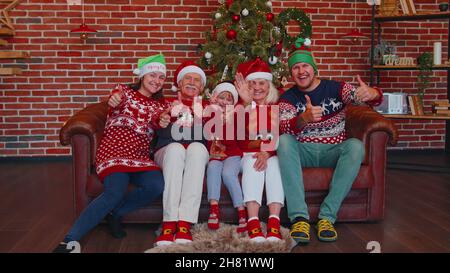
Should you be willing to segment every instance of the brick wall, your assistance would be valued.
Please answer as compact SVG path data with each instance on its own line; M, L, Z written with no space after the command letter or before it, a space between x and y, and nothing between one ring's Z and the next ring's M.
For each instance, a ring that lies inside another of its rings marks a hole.
M71 29L78 27L81 21L80 6L68 6L65 0L24 0L10 14L17 30L14 38L7 39L11 44L3 49L30 51L31 58L20 61L0 61L4 65L10 63L24 68L24 74L15 76L0 76L0 156L41 156L70 155L70 148L60 146L58 137L59 129L70 116L89 104L104 100L114 84L133 82L132 71L138 58L162 51L168 61L169 81L177 63L197 57L195 50L197 44L203 42L203 33L211 27L210 14L218 8L218 1L176 0L85 0L85 21L100 32L83 43L77 36L69 33ZM308 12L312 17L314 47L321 77L356 82L356 74L360 74L365 80L369 80L368 52L369 40L355 46L339 37L350 30L350 24L354 19L353 0L319 1L279 1L273 0L275 14L288 7L298 7ZM436 21L383 23L383 38L398 43L400 53L414 58L426 49L432 51L433 41L443 41L444 60L447 57L447 31L448 21ZM444 148L445 123L437 121L422 121L400 120L398 123L401 135L399 148ZM388 91L416 92L415 84L417 72L405 71L381 72L381 87ZM446 72L435 72L432 87L428 90L425 101L446 97ZM369 36L371 8L364 0L357 0L357 26ZM417 10L437 10L437 1L427 1L415 0Z

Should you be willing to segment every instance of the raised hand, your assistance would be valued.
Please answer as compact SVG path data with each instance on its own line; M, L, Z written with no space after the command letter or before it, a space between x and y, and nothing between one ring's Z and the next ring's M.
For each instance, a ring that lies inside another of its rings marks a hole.
M357 75L357 78L359 86L356 90L356 101L361 102L365 102L374 100L378 98L379 94L376 90L370 87L364 82L361 79L359 75Z
M243 104L250 104L253 99L252 95L250 93L249 89L248 84L241 73L236 73L235 77L235 81L234 84L242 101L245 103Z
M113 108L117 107L121 103L124 96L123 91L114 91L111 95L108 100L108 105Z
M316 122L321 120L322 116L322 107L320 106L313 106L310 97L307 95L305 95L306 101L306 110L301 114L304 121L308 123L312 122Z
M159 124L161 127L162 128L166 128L170 123L171 118L170 114L171 110L171 107L168 107L166 110L161 113L159 120Z

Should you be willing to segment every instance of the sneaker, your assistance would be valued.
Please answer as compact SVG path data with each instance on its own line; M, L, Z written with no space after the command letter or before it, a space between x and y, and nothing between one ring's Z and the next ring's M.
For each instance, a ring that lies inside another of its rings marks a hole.
M310 242L310 225L305 218L301 217L297 217L294 221L295 222L291 225L290 232L290 237L296 241L298 243L302 244L306 244Z
M158 246L169 245L174 243L174 234L176 229L177 223L177 222L172 221L174 222L163 222L162 225L162 230L160 235L156 238L155 245Z
M51 252L54 253L72 253L70 252L74 249L68 249L67 247L67 243L63 242L62 242Z
M239 233L242 233L246 231L247 231L247 213L246 209L240 209L242 210L238 210L239 224L236 230L238 234Z
M271 241L281 241L282 239L282 237L280 231L280 220L278 217L274 216L270 216L268 220L266 240Z
M119 239L123 238L127 236L127 234L123 229L121 225L121 220L114 217L112 213L109 213L106 217L106 219L109 229L111 235L115 238Z
M256 242L265 242L266 240L262 231L259 219L256 218L251 220L247 222L248 233L251 241Z
M208 228L214 230L218 229L219 227L219 208L218 204L214 204L210 206L210 212L208 220Z
M333 242L337 240L337 233L333 225L329 220L325 219L320 219L317 224L317 234L318 238L320 241L329 242Z
M179 243L181 244L186 243L190 243L193 241L191 231L190 233L190 229L191 223L189 222L183 221L179 221L177 231L175 235L175 243Z

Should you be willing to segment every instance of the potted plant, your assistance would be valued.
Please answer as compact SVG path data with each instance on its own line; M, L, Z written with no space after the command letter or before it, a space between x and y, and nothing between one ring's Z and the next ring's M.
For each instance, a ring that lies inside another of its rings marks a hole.
M427 52L420 54L417 59L418 69L419 67L419 72L417 80L419 93L418 93L420 100L420 101L423 106L423 98L425 90L429 87L430 79L432 73L433 61L433 54L430 52Z

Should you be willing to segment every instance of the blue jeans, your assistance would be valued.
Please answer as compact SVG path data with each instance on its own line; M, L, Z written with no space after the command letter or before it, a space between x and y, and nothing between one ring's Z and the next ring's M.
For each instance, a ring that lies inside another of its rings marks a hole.
M104 182L104 192L95 199L85 208L64 239L64 242L78 241L92 229L102 221L109 212L112 212L114 218L119 219L126 214L141 207L145 206L150 203L156 198L161 195L164 189L164 180L161 171L160 170L150 171L123 173L121 172L113 173L105 177ZM128 186L131 181L136 187L127 194Z
M241 165L241 156L233 156L221 161L217 160L213 160L208 163L207 172L207 179L208 201L213 199L219 201L220 197L221 186L222 178L225 185L229 192L235 208L243 206L243 195L240 183L238 177L240 171Z
M329 192L321 205L319 215L319 219L326 219L333 223L336 221L337 215L342 202L347 195L359 171L365 152L363 143L358 139L354 138L350 138L339 144L330 144L302 143L298 142L294 136L287 134L283 134L279 139L279 145L277 151L281 173L284 192L286 197L288 216L292 222L297 217L303 217L309 220L309 215L307 205L305 201L305 193L302 170L303 167L323 167L334 168L333 176L329 188Z

